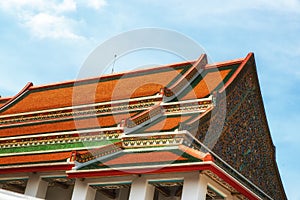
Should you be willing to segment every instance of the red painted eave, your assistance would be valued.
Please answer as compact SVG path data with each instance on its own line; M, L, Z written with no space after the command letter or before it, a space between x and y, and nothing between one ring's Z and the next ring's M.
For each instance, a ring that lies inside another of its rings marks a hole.
M120 170L111 168L107 170L95 170L81 171L73 172L71 171L67 172L69 178L76 178L93 177L114 176L122 176L136 174L158 174L163 173L180 172L195 171L204 170L208 170L211 164L207 163L202 163L204 164L193 165L175 166L168 166L160 167L154 166L154 167L134 168L128 168L123 170L119 169Z
M70 163L70 164L52 165L48 165L46 164L42 166L27 166L17 167L11 166L13 167L9 168L0 169L0 174L12 174L16 173L33 172L43 172L60 171L66 171L71 170L74 166L74 164Z
M172 166L156 167L134 168L123 170L119 170L111 168L107 170L99 170L81 171L73 172L71 171L67 172L69 178L81 178L94 177L117 176L123 176L136 174L140 175L141 174L152 174L171 173L199 171L208 170L212 172L222 179L246 197L251 200L259 200L260 198L252 192L244 187L243 185L222 170L218 167L211 161L207 161L200 164L195 164L180 166Z

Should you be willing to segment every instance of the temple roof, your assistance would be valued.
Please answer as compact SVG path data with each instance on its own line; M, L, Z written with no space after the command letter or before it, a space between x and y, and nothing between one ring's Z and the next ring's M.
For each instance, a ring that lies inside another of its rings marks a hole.
M220 160L191 133L184 126L197 123L215 108L217 95L231 85L244 66L254 54L250 53L244 58L208 65L206 55L201 55L196 61L178 63L159 67L128 72L107 75L75 81L71 81L39 86L28 83L15 97L0 98L0 173L11 173L23 171L31 172L38 171L65 170L69 177L80 177L104 174L118 174L129 169L128 173L141 173L141 168L164 168L171 171L191 169L196 170L219 170L218 165ZM246 180L255 193L262 197L269 197ZM246 190L245 197L252 197ZM241 178L240 174L234 172L236 177ZM222 167L230 167L223 163ZM52 168L48 165L58 166Z
M115 101L125 99L131 99L141 97L148 97L159 93L162 88L171 85L179 79L187 71L192 67L193 62L185 62L181 63L131 72L114 74L82 80L63 82L54 84L35 86L31 83L27 84L17 95L11 98L0 98L0 107L1 115L22 113L27 112L34 112L42 110L56 109L60 108L104 102ZM237 66L241 64L242 58L228 62L204 65L205 69L201 75L204 77L198 77L194 90L183 96L183 100L196 98L201 98L209 95L222 81L226 81L231 77Z
M245 59L238 59L226 62L213 64L207 64L206 55L202 55L195 61L178 63L164 66L128 72L107 75L76 81L71 81L39 86L29 83L17 94L13 97L0 99L0 144L1 148L0 155L0 166L26 165L33 163L43 163L65 161L70 158L71 152L76 151L81 152L95 148L107 148L107 145L121 142L123 136L141 133L150 134L161 132L175 131L179 129L182 123L187 123L199 118L199 114L204 113L213 108L213 92L222 88L235 73ZM132 159L131 155L127 152L114 161L106 161L114 163ZM167 150L156 154L166 153L169 157L176 156ZM182 151L181 147L176 151Z

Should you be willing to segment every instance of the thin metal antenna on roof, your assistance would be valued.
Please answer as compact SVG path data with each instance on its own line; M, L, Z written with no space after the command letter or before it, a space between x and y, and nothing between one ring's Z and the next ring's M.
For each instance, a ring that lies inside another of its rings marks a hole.
M114 73L115 62L117 57L116 53L114 56L114 59L111 73Z

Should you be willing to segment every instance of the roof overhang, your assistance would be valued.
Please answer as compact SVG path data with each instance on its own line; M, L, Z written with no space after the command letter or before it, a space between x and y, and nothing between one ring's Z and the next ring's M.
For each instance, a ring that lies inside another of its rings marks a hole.
M211 161L205 161L203 162L180 164L161 165L149 166L127 167L112 168L88 170L79 170L81 171L74 170L70 170L66 172L69 178L83 178L94 177L117 176L124 176L136 174L140 175L141 174L150 174L173 173L186 172L201 171L209 171L216 175L242 194L249 199L261 199L260 197L246 187L236 179L229 174L221 168Z

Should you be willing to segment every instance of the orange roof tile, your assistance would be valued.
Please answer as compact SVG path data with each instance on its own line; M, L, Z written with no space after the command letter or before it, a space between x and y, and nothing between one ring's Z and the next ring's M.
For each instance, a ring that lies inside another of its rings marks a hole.
M180 122L183 122L187 120L192 116L189 115L181 115L177 116L172 116L165 118L157 123L156 124L152 123L150 127L144 130L144 132L153 132L165 130L165 131L174 129L174 128L178 127Z
M7 164L11 165L16 164L35 163L43 162L48 161L46 162L52 161L50 162L59 161L66 161L67 158L70 158L71 154L70 152L55 152L57 153L40 154L28 155L12 156L4 157L0 157L0 165L7 165Z
M182 68L188 64L183 62L183 64L175 66L150 69L134 73L113 75L99 79L99 77L94 79L88 79L84 81L79 81L78 83L70 82L45 86L32 86L28 89L29 93L18 102L14 104L2 112L2 114L8 114L33 111L56 108L100 102L132 98L153 95L159 92L161 88L165 86L177 76L184 69Z
M4 105L6 102L5 100L4 102L0 102L0 107Z
M132 113L119 114L103 116L97 118L77 119L75 123L73 120L72 120L56 122L52 122L32 125L18 126L4 128L0 128L0 137L16 136L21 135L36 134L61 131L66 131L79 129L92 128L99 128L99 126L103 127L114 126L118 123L123 119L127 118L131 115L135 114L135 112Z
M179 160L187 160L187 158L185 158L176 154L171 152L166 151L164 152L154 152L138 153L126 154L114 159L103 163L103 164L108 165L127 164L136 163L140 163L159 162L163 162Z
M222 82L232 69L226 69L228 70L223 70L208 72L200 82L187 94L182 98L181 99L181 100L185 100L198 98L202 98L207 96L212 93L213 90Z

